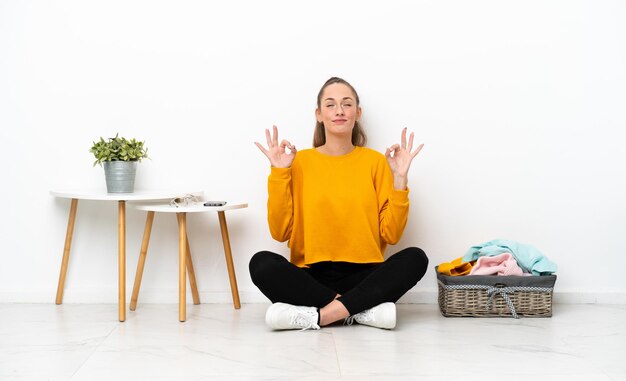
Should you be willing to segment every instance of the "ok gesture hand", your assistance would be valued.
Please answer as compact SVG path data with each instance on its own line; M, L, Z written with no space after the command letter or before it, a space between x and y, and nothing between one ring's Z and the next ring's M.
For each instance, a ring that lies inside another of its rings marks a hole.
M274 124L272 136L267 128L265 131L268 148L266 148L256 141L255 144L269 160L273 167L282 168L289 168L294 160L297 151L295 146L286 140L282 140L278 145L278 133L277 128ZM286 147L290 152L286 153Z
M386 150L385 154L394 178L394 188L401 190L406 189L408 172L412 161L423 148L423 144L421 144L412 152L413 146L414 134L412 131L407 144L406 136L407 128L403 128L401 136L401 143L393 145Z

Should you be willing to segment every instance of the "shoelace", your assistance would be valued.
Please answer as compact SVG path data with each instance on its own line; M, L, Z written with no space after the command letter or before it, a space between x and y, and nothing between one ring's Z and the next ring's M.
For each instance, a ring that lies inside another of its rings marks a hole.
M353 324L355 319L355 315L352 315L350 316L344 320L344 325L352 326L351 325Z
M372 309L368 309L368 310L362 312L354 315L352 315L345 319L344 324L349 326L353 324L355 320L356 321L359 322L359 320L365 322L374 320L373 319L373 313Z
M302 327L301 331L312 329L319 329L319 327L314 320L316 318L312 315L311 315L305 313L299 312L291 318L290 324L295 326Z

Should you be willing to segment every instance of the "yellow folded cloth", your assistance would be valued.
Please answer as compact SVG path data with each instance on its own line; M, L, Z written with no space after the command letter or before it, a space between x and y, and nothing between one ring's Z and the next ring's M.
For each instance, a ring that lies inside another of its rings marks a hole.
M446 275L453 276L460 276L469 274L473 266L476 261L467 262L463 262L462 259L464 257L459 257L450 262L441 263L438 267L438 272Z

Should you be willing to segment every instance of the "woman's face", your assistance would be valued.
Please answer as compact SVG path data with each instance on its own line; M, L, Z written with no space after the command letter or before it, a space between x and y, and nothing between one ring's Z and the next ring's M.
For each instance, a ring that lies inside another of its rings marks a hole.
M325 88L322 94L320 107L316 111L316 117L319 122L323 123L327 137L329 134L338 135L346 135L351 137L352 131L356 121L358 121L361 115L361 109L356 103L356 98L349 86L339 83L329 85Z

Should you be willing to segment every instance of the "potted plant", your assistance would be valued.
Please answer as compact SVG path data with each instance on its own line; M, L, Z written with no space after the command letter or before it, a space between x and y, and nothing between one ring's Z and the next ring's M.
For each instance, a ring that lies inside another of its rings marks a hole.
M138 141L134 138L129 140L116 134L114 138L103 139L101 136L99 141L94 142L89 151L94 154L96 159L93 165L100 165L104 167L107 190L108 193L132 193L134 190L134 184L137 165L142 159L147 158L147 149L142 141Z

